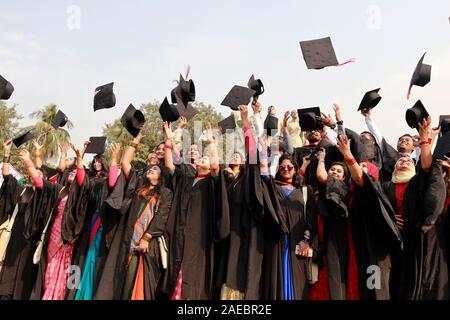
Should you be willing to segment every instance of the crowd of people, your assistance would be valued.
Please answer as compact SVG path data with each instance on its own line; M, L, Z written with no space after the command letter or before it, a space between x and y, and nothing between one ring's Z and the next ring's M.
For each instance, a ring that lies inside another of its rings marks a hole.
M41 158L39 142L35 140L32 154L24 148L20 150L19 156L30 178L30 184L22 185L11 175L9 163L12 139L3 144L3 182L0 191L1 250L0 299L85 300L101 299L148 300L160 299L219 300L422 300L450 298L448 256L450 245L450 165L448 135L443 128L433 128L431 116L420 117L417 122L418 135L403 134L394 148L384 139L372 117L373 109L363 108L361 112L369 129L358 135L344 123L339 105L334 106L335 116L316 115L286 112L279 129L263 123L260 102L255 100L249 105L240 105L238 110L243 125L231 129L231 133L242 132L244 146L223 160L211 124L206 124L205 149L197 142L183 139L188 120L182 117L174 131L170 122L164 121L162 142L148 155L145 168L135 168L133 158L146 132L138 127L131 144L124 149L118 144L110 145L109 162L104 154L97 154L87 168L83 161L89 142L80 147L70 145L77 158L67 158L68 145L60 144L60 162L56 172L52 173ZM432 150L437 139L440 151L438 155Z

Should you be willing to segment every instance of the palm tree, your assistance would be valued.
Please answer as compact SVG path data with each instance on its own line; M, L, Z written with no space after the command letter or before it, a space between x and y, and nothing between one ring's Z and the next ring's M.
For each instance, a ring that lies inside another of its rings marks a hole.
M39 120L34 126L35 129L38 134L38 141L42 146L41 153L43 160L54 157L58 154L58 144L64 143L67 144L70 140L70 135L67 130L62 128L54 129L51 124L58 110L56 104L51 104L44 107L40 110L31 113L30 117ZM69 119L65 126L69 130L73 128L73 124Z

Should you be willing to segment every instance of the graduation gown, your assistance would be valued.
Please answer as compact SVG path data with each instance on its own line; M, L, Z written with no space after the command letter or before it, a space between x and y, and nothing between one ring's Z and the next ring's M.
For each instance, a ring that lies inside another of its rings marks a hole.
M442 214L446 197L445 183L442 177L442 168L434 162L427 174L421 168L409 182L406 188L403 199L404 223L402 232L404 247L398 258L397 272L398 298L412 300L437 300L450 298L449 289L447 255L445 244L445 232ZM396 192L394 183L388 182L383 186L392 206L396 209Z
M124 196L125 185L126 181L121 173L113 189L109 191L108 178L90 178L85 176L83 192L78 196L82 197L79 208L86 206L86 210L73 211L73 214L64 221L63 224L69 224L63 227L69 236L77 239L74 249L74 255L72 260L72 264L78 266L82 274L84 264L89 248L89 239L91 231L91 222L98 209L103 230L96 259L95 268L95 273L93 287L93 297L99 283L109 250L121 217L120 210ZM66 299L73 300L77 293L77 288L71 289L67 288ZM76 230L72 235L71 230Z
M138 218L137 214L141 205L146 204L147 201L136 193L139 188L143 185L145 176L138 175L136 171L132 169L129 176L124 199L120 212L123 213L114 236L97 291L95 294L95 300L116 300L120 299L127 272L128 258L130 254L130 246L135 224ZM163 237L166 229L166 225L172 203L173 195L172 191L166 187L162 187L160 194L160 204L146 232L150 234L152 238L149 243L149 252L145 254L140 254L140 258L144 259L144 295L146 300L152 300L156 299L164 269L162 268L160 252L157 237Z
M363 187L355 186L355 193L350 208L350 217L357 260L359 273L359 291L361 300L390 300L390 295L391 259L390 254L393 249L396 251L400 250L402 245L402 239L399 231L395 223L395 213L389 201L382 191L380 184L376 182L368 175L363 173ZM373 286L369 289L367 285L368 279L372 274L372 272L367 273L369 266L378 266L380 273L380 288Z
M224 276L218 284L224 283L230 288L244 292L244 299L251 300L256 300L261 299L262 295L261 279L262 275L262 266L264 250L263 200L259 167L255 165L246 165L245 170L242 170L238 177L231 179L227 179L227 184L230 218L230 236L224 241L226 242L223 249L221 258L224 265Z
M44 188L41 190L29 187L24 195L20 197L23 187L19 185L16 179L12 175L4 176L5 179L0 192L1 196L0 201L1 215L11 215L17 202L19 205L18 212L11 233L11 237L7 249L4 264L0 276L0 296L4 299L9 299L22 300L29 299L36 279L38 270L37 266L33 264L33 257L35 249L45 225L58 196L59 187L47 181L44 181Z
M61 236L65 244L75 241L77 238L75 235L77 231L77 225L72 220L74 216L76 216L79 210L86 210L86 202L82 197L85 187L79 187L76 178L71 185L65 185L68 190L68 196L64 210L61 225ZM45 275L47 267L48 259L47 255L48 251L48 245L51 234L52 227L57 215L57 210L61 199L59 196L62 186L57 183L44 183L44 189L52 187L59 193L51 211L51 216L49 216L50 221L44 238L42 252L39 264L38 265L38 271L36 279L30 299L36 300L40 300L44 294L44 287ZM47 221L44 221L44 225L48 222Z
M308 295L307 263L307 259L299 257L295 255L295 248L298 243L303 240L305 231L310 230L311 234L314 234L313 225L314 218L313 213L313 199L312 190L308 187L308 196L306 211L305 209L303 191L301 188L294 189L287 197L281 185L276 182L271 176L263 177L265 185L265 201L270 201L271 203L266 209L270 212L272 206L275 211L275 217L271 214L267 215L266 220L266 253L264 257L265 262L264 279L264 299L275 300L284 300L283 259L284 234L288 233L288 249L291 268L294 297L297 300L306 300Z
M216 270L215 261L215 255L216 244L226 238L230 232L229 208L224 176L221 170L218 177L207 176L193 185L194 177L188 175L185 169L186 165L180 165L173 173L171 186L174 193L174 198L167 225L169 241L169 266L163 286L163 291L170 296L176 287L176 283L181 267L183 276L182 289L182 298L196 300L213 299L214 282Z

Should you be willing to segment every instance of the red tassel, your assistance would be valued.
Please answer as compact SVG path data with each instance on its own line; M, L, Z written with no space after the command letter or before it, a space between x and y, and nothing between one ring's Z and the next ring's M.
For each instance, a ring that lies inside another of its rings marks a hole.
M410 85L408 91L407 95L407 99L408 101L411 93L412 85Z
M354 58L352 58L340 64L336 65L336 67L342 66L347 64L356 62L356 59Z
M186 80L188 80L188 78L190 71L191 67L192 66L188 65L186 71L185 81Z

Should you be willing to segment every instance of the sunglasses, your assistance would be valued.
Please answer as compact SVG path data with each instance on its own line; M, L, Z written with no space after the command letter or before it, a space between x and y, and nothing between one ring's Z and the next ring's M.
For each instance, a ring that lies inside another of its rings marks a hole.
M294 169L294 166L292 165L282 165L279 167L281 171L290 171Z

